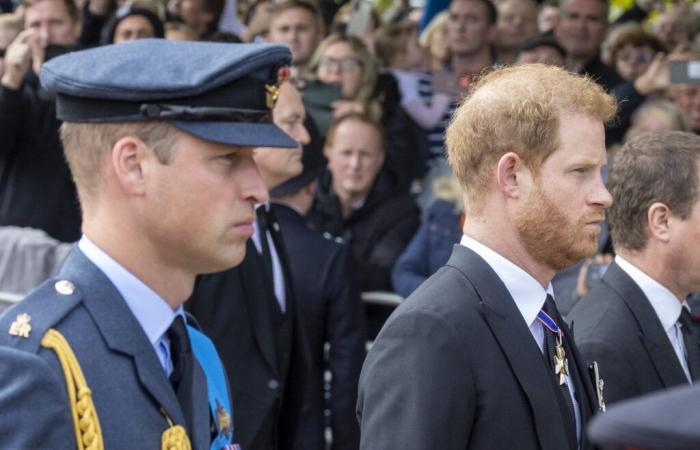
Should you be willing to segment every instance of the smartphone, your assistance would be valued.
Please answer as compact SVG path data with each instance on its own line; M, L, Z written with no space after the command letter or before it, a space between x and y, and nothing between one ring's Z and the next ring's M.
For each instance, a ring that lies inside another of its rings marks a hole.
M692 61L670 61L670 82L673 84L700 84L700 60L696 60Z
M306 83L302 93L303 102L307 112L313 119L317 126L322 136L325 136L333 120L333 114L332 103L341 98L341 87L338 85L329 84L316 80L311 80Z
M365 0L352 0L352 10L346 31L348 35L353 36L364 33L370 29L372 25L372 2Z

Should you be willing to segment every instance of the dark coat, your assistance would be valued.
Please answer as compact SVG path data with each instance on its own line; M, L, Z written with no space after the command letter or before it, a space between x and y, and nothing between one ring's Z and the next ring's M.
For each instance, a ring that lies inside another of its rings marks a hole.
M488 264L474 252L457 244L447 264L423 284L397 308L377 337L364 364L360 379L358 410L362 433L361 449L448 450L481 449L560 450L570 448L557 394L559 388L533 336L505 286ZM564 332L564 343L577 393L584 428L592 414L595 395L581 358L566 327L557 315ZM584 437L583 448L588 448Z
M427 136L425 132L405 111L401 105L401 96L396 78L389 72L381 72L378 77L374 95L380 101L382 110L381 123L385 137L386 157L382 169L382 173L398 191L408 193L414 180L422 178L427 171L426 161L428 157L429 147Z
M600 59L600 55L597 55L587 63L583 68L581 74L590 76L593 80L605 89L608 93L612 92L615 87L624 81L615 70L615 69L607 65Z
M431 207L426 218L409 244L396 262L392 272L392 283L395 291L406 298L423 282L447 262L454 245L460 241L462 234L460 223L461 215L456 209L454 203L441 200L437 200Z
M0 447L10 449L49 448L76 449L72 416L69 405L64 374L54 352L40 346L41 338L50 327L64 335L76 356L92 394L104 441L104 448L121 449L161 448L161 435L169 426L161 408L175 424L184 424L184 415L177 397L147 336L114 285L80 250L74 249L57 278L48 281L28 295L26 299L7 311L0 319L0 359L0 410L5 412L0 423ZM205 375L196 360L190 416L194 424L190 439L194 450L208 450L210 441L210 418ZM27 338L9 336L7 331L20 312L30 314L32 329ZM58 280L69 280L75 287L73 294L55 287Z
M60 122L56 119L55 100L39 87L37 78L31 71L21 90L12 90L0 85L0 164L0 225L10 225L42 229L58 241L73 242L79 240L81 219L76 191L64 155L58 132Z
M395 262L413 236L420 223L419 210L410 196L384 184L382 178L378 177L363 206L351 213L349 217L343 219L340 203L332 188L330 172L325 172L320 178L313 207L307 217L316 229L341 238L351 246L354 255L362 291L391 290L391 270Z
M613 263L598 284L574 307L567 317L574 333L577 345L587 361L598 361L601 376L605 383L604 394L607 404L688 382L670 341L656 313L641 289L617 264Z
M324 343L330 344L327 366L332 375L329 403L334 450L350 450L359 448L359 428L355 415L359 374L365 355L365 344L367 340L364 310L355 276L351 254L347 246L324 237L319 233L311 229L304 218L289 206L273 203L272 208L279 220L289 258L295 296L298 300L302 315L304 328L309 341L314 369L321 381L324 368ZM323 439L324 417L324 394L323 383L319 382L311 391L313 398L313 415L300 433L320 438L317 446L306 445L308 450L326 448Z
M244 260L240 266L226 271L199 277L192 297L184 306L196 317L204 332L214 341L230 380L234 426L234 440L247 450L262 450L300 448L294 447L301 419L311 414L311 405L306 401L309 397L306 389L318 382L311 368L308 345L301 324L299 307L290 288L286 294L287 314L290 314L292 338L284 347L278 339L272 308L276 305L272 280L268 280L262 259L254 244L249 240ZM286 281L290 280L289 267L279 233L272 225L270 228ZM289 356L289 364L286 371L280 365L280 357Z

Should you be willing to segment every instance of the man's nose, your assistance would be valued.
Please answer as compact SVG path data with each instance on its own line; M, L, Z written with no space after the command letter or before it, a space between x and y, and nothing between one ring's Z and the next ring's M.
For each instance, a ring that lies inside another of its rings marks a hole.
M257 204L269 202L269 192L261 177L258 169L252 157L250 159L244 162L245 166L239 179L242 186L241 190L241 194L243 198Z

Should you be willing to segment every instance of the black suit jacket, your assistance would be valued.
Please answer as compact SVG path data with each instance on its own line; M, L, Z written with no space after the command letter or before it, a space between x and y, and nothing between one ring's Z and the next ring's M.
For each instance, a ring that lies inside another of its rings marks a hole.
M272 203L272 208L280 223L290 264L295 296L298 300L304 321L304 328L309 341L314 369L321 380L324 367L324 343L330 343L328 367L332 375L330 405L334 450L356 450L359 446L359 427L354 413L357 396L357 385L359 374L365 355L366 332L364 308L357 283L349 247L325 238L319 233L309 228L305 219L290 207ZM319 382L312 390L313 416L307 418L301 432L315 441L307 441L306 450L325 449L323 432L324 416L323 384Z
M558 386L533 336L505 286L488 264L474 252L457 244L447 264L431 277L400 305L379 334L365 362L360 379L358 414L361 421L361 449L444 450L485 449L530 449L559 450L570 448L557 397ZM584 427L592 414L594 397L593 386L582 371L584 364L574 345L566 326L562 323L567 353L573 366L577 393Z
M231 387L234 422L234 440L247 450L291 449L297 441L300 419L311 413L306 390L315 383L315 375L311 370L308 346L293 293L288 288L286 298L287 311L293 321L293 333L290 364L287 373L280 373L278 359L280 350L277 346L271 306L275 303L273 281L267 279L261 256L249 239L245 258L240 266L223 272L199 277L192 297L186 304L186 308L197 318L203 330L214 342L228 373ZM273 223L270 229L286 280L290 279L287 261L278 228Z
M606 402L610 403L688 382L669 339L656 313L641 289L617 264L613 263L608 269L601 282L576 304L568 316L578 346L587 361L598 361L601 376L605 383L604 394Z

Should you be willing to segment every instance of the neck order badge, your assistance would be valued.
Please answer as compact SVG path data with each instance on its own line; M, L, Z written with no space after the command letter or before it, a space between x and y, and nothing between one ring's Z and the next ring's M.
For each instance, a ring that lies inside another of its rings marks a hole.
M568 363L563 345L563 334L555 322L545 311L541 310L537 315L537 319L551 332L556 335L556 345L554 351L553 359L555 375L558 376L560 385L565 385L568 372Z

